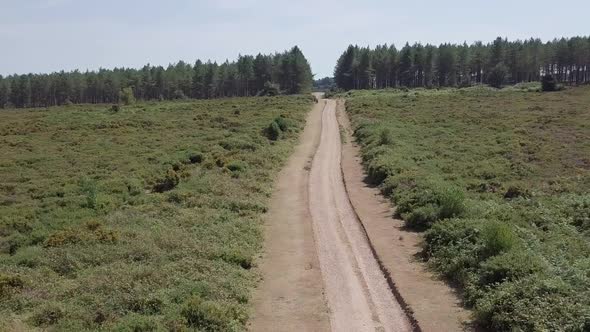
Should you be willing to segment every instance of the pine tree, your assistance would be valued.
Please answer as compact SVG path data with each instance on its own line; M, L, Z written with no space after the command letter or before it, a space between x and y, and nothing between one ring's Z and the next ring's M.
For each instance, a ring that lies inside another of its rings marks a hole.
M500 63L504 61L504 54L505 42L501 37L497 37L491 46L490 51L490 56L488 66L489 68L493 68Z
M466 42L458 48L457 63L457 76L458 74L457 80L460 86L467 86L471 84L470 62L469 47Z
M272 81L272 59L268 56L263 55L259 53L254 60L253 66L254 68L255 84L257 92L261 91L265 88L265 84Z
M359 75L359 88L364 89L370 89L375 87L374 82L375 74L372 65L372 61L370 51L367 47L367 49L363 49L360 53L361 53L358 67Z
M218 66L216 62L213 63L209 62L206 65L206 70L203 82L204 82L205 98L209 99L217 97L216 90L218 77L217 72L217 68Z
M192 90L191 96L198 99L203 98L205 94L204 93L204 67L203 63L198 59L193 67Z
M497 64L496 64L489 74L488 77L489 84L493 87L497 88L501 88L505 81L508 73L508 68L501 62Z
M311 92L313 80L313 76L310 65L305 57L299 47L295 46L290 52L289 56L292 66L293 84L292 88L291 93L298 94L307 93Z
M238 59L237 65L239 81L239 88L240 90L238 94L241 96L249 96L253 95L253 94L254 68L253 60L252 56L242 56L240 55Z
M394 46L379 45L372 49L366 48L360 49L356 46L350 45L338 59L334 73L337 86L344 89L367 88L381 88L394 87L398 84L411 87L418 86L432 87L437 86L468 86L472 84L489 83L498 86L498 77L502 77L501 84L535 81L539 81L543 75L552 75L557 82L573 84L590 83L590 37L578 37L557 39L544 43L537 39L509 41L499 37L490 43L476 42L470 45L464 43L460 45L445 43L438 46L415 44L411 46L407 43L399 53ZM367 83L372 74L374 84ZM366 68L371 68L368 76Z
M344 53L338 60L334 73L335 83L340 87L346 90L354 89L354 79L352 71L353 64L355 60L356 50L354 46L350 45Z
M456 55L455 50L453 46L449 44L441 44L438 49L439 52L438 57L437 68L438 84L441 86L456 86Z
M7 80L3 79L3 78L0 74L0 108L5 108L9 101L10 93L8 82Z
M392 44L388 50L388 57L389 65L388 63L389 74L388 72L389 82L388 87L395 87L398 85L399 75L399 56L396 47Z
M400 52L399 73L399 77L400 85L405 87L409 87L413 86L414 74L412 49L407 42Z
M413 58L414 68L413 72L414 72L413 86L424 86L424 73L426 65L426 59L425 48L419 43L413 45Z

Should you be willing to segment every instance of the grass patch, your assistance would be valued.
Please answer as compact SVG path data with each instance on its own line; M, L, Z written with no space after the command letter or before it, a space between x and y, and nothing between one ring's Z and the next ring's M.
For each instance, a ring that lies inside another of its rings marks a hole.
M252 262L261 245L261 215L266 211L274 177L292 150L313 100L305 95L194 101L134 103L115 113L106 105L80 105L46 109L0 111L0 302L0 327L68 331L96 330L123 331L244 330L249 306L250 291L258 279ZM264 136L268 123L275 123L281 134L274 142Z
M540 93L538 84L523 84L498 91L484 87L430 90L353 91L346 93L347 107L369 176L396 205L398 212L409 227L425 231L424 253L432 267L461 287L466 305L473 307L477 321L487 329L501 331L523 331L556 330L582 331L590 328L590 215L589 211L590 171L590 87L573 88L549 94Z

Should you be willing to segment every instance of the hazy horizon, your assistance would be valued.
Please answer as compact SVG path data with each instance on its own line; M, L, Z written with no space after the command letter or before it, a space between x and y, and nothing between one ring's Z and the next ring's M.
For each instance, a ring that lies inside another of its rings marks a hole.
M176 0L163 3L154 0L118 2L110 0L100 2L64 0L23 0L16 3L0 1L0 42L3 46L0 67L0 75L20 74L121 67L139 68L147 63L164 66L181 60L191 63L197 59L221 62L235 59L240 54L251 54L281 52L297 44L310 62L316 78L331 76L336 59L349 44L357 44L362 46L392 43L399 47L409 41L436 44L447 42L457 43L479 41L488 42L499 36L513 40L518 39L539 38L544 41L590 33L585 15L590 9L590 3L576 0L567 5L575 9L566 15L556 15L548 1L530 1L510 2L503 0L492 3L475 3L467 0L440 2L422 1L410 3L390 2L373 0L360 3L348 0L340 1L331 0L318 3L308 0L295 3L283 0L203 1Z

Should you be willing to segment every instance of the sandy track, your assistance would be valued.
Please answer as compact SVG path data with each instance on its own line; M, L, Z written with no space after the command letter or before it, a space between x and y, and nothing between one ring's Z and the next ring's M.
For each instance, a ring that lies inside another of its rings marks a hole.
M330 322L332 331L411 331L411 326L404 312L394 296L372 252L366 235L352 207L344 185L341 169L341 145L339 127L336 115L336 102L328 99L322 114L322 126L320 143L312 163L309 179L309 207L311 214L316 245L326 296L330 310Z
M269 212L265 217L265 252L260 262L260 272L263 278L253 297L253 315L251 319L249 329L253 331L330 331L330 325L327 306L323 292L323 285L315 246L308 201L308 179L310 164L319 142L321 130L321 118L324 102L322 101L314 106L307 119L306 126L301 136L300 142L278 177L270 204Z

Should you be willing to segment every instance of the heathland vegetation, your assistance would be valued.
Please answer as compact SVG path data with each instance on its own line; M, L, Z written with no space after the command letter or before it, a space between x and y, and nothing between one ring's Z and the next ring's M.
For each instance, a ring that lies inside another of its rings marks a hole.
M473 308L476 321L484 327L496 331L590 331L590 107L590 86L578 87L551 93L535 92L541 84L535 83L499 90L483 86L460 89L394 89L379 91L352 91L345 94L347 111L351 118L356 138L362 147L362 157L370 178L397 205L397 212L405 221L408 228L425 232L424 257L432 267L460 288L466 305Z
M538 39L510 41L500 38L487 44L481 42L458 44L445 43L438 46L418 43L411 45L407 43L404 47L398 50L394 45L379 45L373 49L350 45L339 58L334 73L335 80L338 87L345 90L356 89L374 89L404 87L434 87L457 86L465 87L476 84L488 84L499 88L505 83L515 84L522 82L540 81L543 76L550 76L559 83L578 84L590 82L590 37L574 37L557 39L545 43Z
M241 56L234 62L226 61L220 64L209 61L205 63L199 60L192 65L181 61L167 67L147 65L140 69L116 68L111 70L59 72L48 74L36 74L12 75L4 78L0 75L0 108L46 107L60 105L87 103L128 103L131 98L138 100L168 100L192 98L199 99L207 99L225 97L306 93L311 91L312 75L309 63L298 47L293 47L291 50L271 55Z
M311 96L267 96L254 98L230 98L214 100L164 102L140 102L132 106L88 105L30 109L9 109L0 112L0 296L0 331L34 330L175 331L195 330L220 331L243 330L248 316L250 291L258 278L252 267L254 257L261 245L261 216L265 211L275 175L292 148L312 102Z

